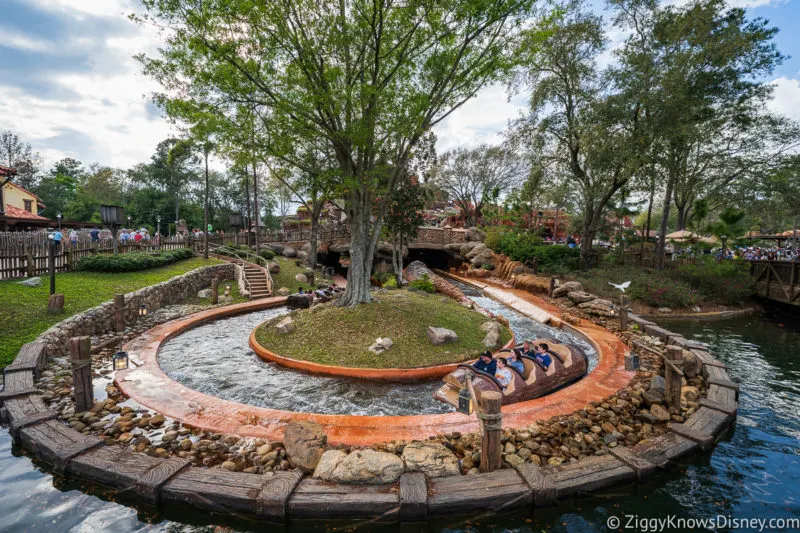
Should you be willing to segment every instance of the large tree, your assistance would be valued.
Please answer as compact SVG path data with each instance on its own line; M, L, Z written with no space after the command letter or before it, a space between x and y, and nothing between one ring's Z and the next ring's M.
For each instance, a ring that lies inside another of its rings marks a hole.
M388 203L414 147L423 135L487 84L498 79L514 62L513 45L532 10L533 0L420 0L397 2L390 0L342 0L322 3L315 0L280 0L258 3L247 0L143 0L150 19L171 32L159 58L140 57L146 72L160 81L166 90L165 98L201 98L211 101L220 114L231 114L233 106L245 104L260 109L273 139L286 135L302 136L306 145L322 144L334 155L338 170L336 178L346 202L352 233L348 285L342 301L346 306L370 301L369 283L374 253ZM284 156L268 144L271 155Z
M10 130L0 131L0 165L11 167L16 170L15 182L24 188L31 189L37 185L43 162L41 157L38 152L34 152L30 144L24 141L17 135Z
M442 155L434 171L434 183L447 194L462 210L466 227L473 227L481 220L482 212L487 203L516 188L523 182L527 172L525 162L514 149L504 146L490 146L485 144L474 148L458 148Z

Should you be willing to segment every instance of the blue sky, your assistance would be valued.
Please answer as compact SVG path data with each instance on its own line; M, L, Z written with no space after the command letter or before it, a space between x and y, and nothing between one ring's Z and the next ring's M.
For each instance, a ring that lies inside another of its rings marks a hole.
M86 164L94 162L125 168L148 160L156 144L173 131L146 96L159 88L140 73L140 67L131 57L138 52L154 53L162 40L154 29L135 25L126 18L128 14L139 9L138 0L0 0L0 130L10 129L32 144L44 157L47 166L64 156L76 157ZM507 122L525 109L525 97L518 96L509 101L502 86L489 86L437 127L440 152L459 145L498 142ZM770 81L777 85L773 110L800 118L800 0L730 0L730 5L747 6L751 17L764 17L780 29L776 42L783 53L792 57L779 67Z

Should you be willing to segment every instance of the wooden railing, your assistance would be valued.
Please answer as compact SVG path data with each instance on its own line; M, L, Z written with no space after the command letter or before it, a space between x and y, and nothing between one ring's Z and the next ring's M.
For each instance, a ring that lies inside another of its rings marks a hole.
M800 262L756 260L750 262L751 266L750 274L755 283L758 296L769 299L800 306Z

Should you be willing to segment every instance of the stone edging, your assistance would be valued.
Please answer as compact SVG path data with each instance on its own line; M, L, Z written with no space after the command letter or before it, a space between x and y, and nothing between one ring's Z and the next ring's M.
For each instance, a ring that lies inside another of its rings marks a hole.
M104 444L98 437L84 435L53 419L54 415L32 390L34 378L46 363L46 345L40 340L25 346L16 362L6 369L6 388L0 395L13 437L27 449L58 472L127 492L141 502L155 505L181 501L208 512L244 515L281 522L296 518L380 518L387 521L418 521L439 516L521 508L533 509L550 505L556 500L625 483L647 481L656 470L669 467L690 454L709 450L735 422L739 386L730 380L723 364L698 345L633 314L630 319L649 335L691 351L702 364L702 374L709 384L707 397L684 424L669 424L667 433L626 448L614 448L609 455L596 456L556 466L539 467L526 463L514 469L473 475L428 479L417 473L404 473L397 484L376 486L339 485L303 477L297 472L281 472L268 475L250 474L189 466L188 461L176 458L161 459Z
M673 320L709 320L709 321L733 318L753 314L758 312L758 307L754 307L727 311L720 311L703 313L689 314L640 314L641 317L650 320L654 319Z
M249 345L261 359L292 369L310 373L339 377L395 382L414 381L442 378L457 368L460 363L453 363L423 367L405 368L378 368L346 367L319 363L291 358L277 354L260 344L256 337L256 333L264 324L260 324L252 331L249 340ZM502 348L510 348L515 346L515 337L511 331L511 338Z

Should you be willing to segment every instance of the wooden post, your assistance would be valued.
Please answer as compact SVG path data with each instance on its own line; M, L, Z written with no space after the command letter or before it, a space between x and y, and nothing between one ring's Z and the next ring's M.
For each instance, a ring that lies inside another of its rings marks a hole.
M665 402L669 407L680 408L681 390L683 373L680 369L683 363L682 356L682 348L675 346L667 346L665 350Z
M75 402L75 411L79 413L87 411L93 406L93 390L91 372L91 342L90 337L86 336L74 337L69 340L69 348L74 388Z
M502 416L500 411L501 405L501 393L494 391L487 391L482 393L480 400L481 412L477 412L477 417L482 421L482 440L481 449L480 472L491 472L500 469L501 465L501 446L500 439L502 424Z
M28 278L35 276L35 261L32 252L28 249L26 252L26 268L27 272L26 273Z
M538 260L535 256L534 258L533 256L532 263L533 274L538 274Z
M218 304L218 287L219 281L216 276L211 279L211 304Z
M552 277L550 279L548 296L552 298L553 294L555 287L556 278Z
M123 294L116 294L114 297L114 299L115 330L118 332L123 332L125 328L126 319L125 318L125 298Z
M623 295L620 299L621 304L620 307L620 331L628 331L628 322L629 316L628 318L627 303L627 298Z
M64 294L52 294L49 296L48 307L48 313L54 314L61 313L64 307Z
M54 240L49 243L48 260L48 270L50 281L50 296L54 295L56 290L55 279L55 252L56 244Z

